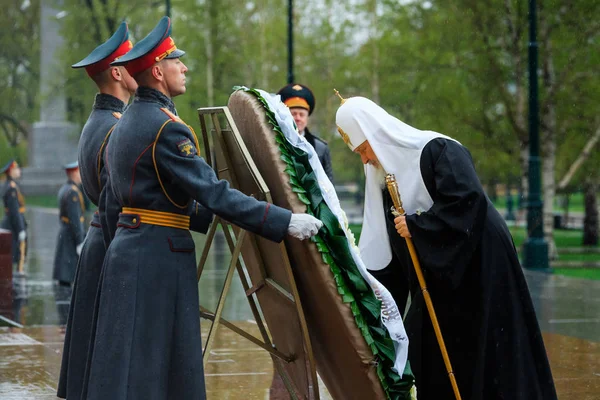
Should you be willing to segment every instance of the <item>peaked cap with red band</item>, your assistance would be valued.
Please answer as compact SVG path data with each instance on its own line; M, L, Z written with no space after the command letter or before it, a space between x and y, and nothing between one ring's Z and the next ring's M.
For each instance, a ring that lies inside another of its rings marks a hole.
M309 112L309 116L313 112L315 105L315 98L311 90L307 87L303 85L295 83L287 85L278 91L278 93L281 97L281 101L289 107L287 108L304 108Z
M12 168L14 168L17 164L16 160L14 159L12 159L0 169L0 173L3 173L8 174Z
M171 22L169 17L164 16L150 33L143 39L136 44L131 51L111 64L113 66L124 65L130 75L134 76L143 71L151 67L156 63L164 59L171 59L178 58L184 55L184 51L177 49L173 40L170 36L171 32Z
M75 170L79 169L78 161L76 161L63 165L63 167L67 173Z
M129 39L129 34L127 22L122 22L116 32L105 42L97 47L87 56L82 60L77 63L72 65L72 68L85 68L89 76L92 77L110 68L110 64L118 58L122 56L132 49L133 45Z

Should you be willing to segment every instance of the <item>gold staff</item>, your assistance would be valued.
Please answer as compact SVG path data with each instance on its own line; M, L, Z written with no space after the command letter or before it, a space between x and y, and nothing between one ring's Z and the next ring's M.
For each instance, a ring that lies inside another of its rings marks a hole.
M433 305L426 284L414 245L411 238L407 237L405 239L426 305L436 336L443 358L454 393L457 400L461 400L460 394L450 360L442 335ZM392 212L395 217L405 215L398 187L394 174L386 174L386 185L394 204Z

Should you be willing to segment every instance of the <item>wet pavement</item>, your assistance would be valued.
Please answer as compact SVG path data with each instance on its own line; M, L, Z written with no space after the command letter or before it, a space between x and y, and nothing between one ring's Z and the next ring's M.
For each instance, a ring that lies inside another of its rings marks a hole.
M57 210L35 208L28 211L29 229L29 245L27 271L28 300L22 310L24 328L17 332L11 332L6 323L0 322L0 398L8 400L25 399L56 399L54 394L60 366L63 336L57 327L58 319L51 277L58 222ZM600 281L584 280L530 271L525 271L544 337L560 399L600 400ZM288 397L280 390L270 394L273 372L271 357L265 351L241 337L222 327L218 332L208 363L205 367L208 399L279 399ZM228 264L226 245L222 239L213 246L199 288L201 305L214 310L225 276L225 268L219 267ZM236 276L222 316L260 337L240 281ZM196 235L198 259L204 244L204 235ZM211 323L202 320L203 339L207 334ZM321 398L326 400L330 398L323 387Z

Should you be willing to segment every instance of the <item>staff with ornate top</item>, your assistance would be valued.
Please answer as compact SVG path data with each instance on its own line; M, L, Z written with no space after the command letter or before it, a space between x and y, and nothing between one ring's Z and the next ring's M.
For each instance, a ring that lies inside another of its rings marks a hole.
M509 231L503 219L488 199L477 176L469 151L457 141L440 133L416 129L392 116L373 102L363 97L352 97L343 101L336 115L337 130L349 148L360 156L365 168L365 198L363 224L359 245L361 256L370 273L391 292L400 310L410 301L404 320L410 343L408 357L414 372L419 400L460 399L459 388L473 400L504 398L538 400L557 399L552 376L530 295ZM449 360L449 353L453 358L453 366Z
M418 280L436 336L444 361L454 394L457 400L461 399L460 393L441 331L429 292L421 268L416 251L408 230L406 230L406 234L401 234L405 239ZM402 206L402 201L394 174L386 174L386 185L394 205L391 209L392 214L397 218L393 221L398 224L395 226L400 230L406 226L400 223L404 221L400 217L406 214Z

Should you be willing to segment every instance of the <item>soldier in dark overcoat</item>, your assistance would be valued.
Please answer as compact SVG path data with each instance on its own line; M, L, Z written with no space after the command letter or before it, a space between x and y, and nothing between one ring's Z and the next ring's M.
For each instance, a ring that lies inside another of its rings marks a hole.
M59 189L58 196L60 228L58 234L54 261L53 278L56 282L55 291L56 304L59 317L59 325L63 331L66 327L72 288L79 256L83 247L83 243L85 238L84 219L85 206L81 187L81 180L78 163L75 162L65 165L65 169L68 179L66 183Z
M199 154L198 140L190 127L177 117L171 98L185 92L185 65L178 59L186 53L178 49L170 36L171 26L169 17L164 17L150 34L112 65L124 65L139 84L135 99L114 129L106 153L107 165L112 192L122 208L118 221L118 228L105 257L99 299L95 336L84 394L88 400L103 399L205 399L205 393L200 332L198 293L196 274L195 246L189 230L192 199L197 200L203 214L216 214L230 222L274 241L281 241L287 233L300 239L306 239L317 232L322 223L308 214L293 214L288 210L257 200L229 187L228 181L219 181L215 173Z
M13 159L2 167L0 174L5 174L6 180L4 184L0 189L0 196L2 197L4 205L4 217L0 225L0 227L9 230L12 234L12 252L13 274L12 290L13 302L13 317L16 322L20 324L24 324L23 311L23 307L26 305L28 297L28 289L24 265L26 260L27 238L27 222L25 218L25 214L26 210L25 201L17 181L21 176L21 170L19 164Z
M5 174L6 180L1 191L4 205L4 217L0 225L1 228L11 231L12 235L12 259L13 267L19 272L23 274L27 240L27 223L25 217L25 201L17 182L21 175L21 170L19 164L13 159L4 165L0 173Z
M304 85L296 83L285 85L278 93L281 97L281 101L288 106L296 124L299 134L305 138L314 148L326 174L333 183L333 171L330 151L328 143L309 131L308 127L309 119L315 108L315 98L311 89Z
M104 166L104 152L114 126L122 115L131 96L137 88L137 84L124 67L111 67L110 63L127 52L132 48L127 25L124 21L114 34L82 60L71 66L75 68L84 68L88 75L98 88L92 110L82 131L79 143L78 156L80 171L84 193L92 203L102 209L103 192L107 178ZM79 260L71 301L57 394L60 398L80 399L91 333L96 294L102 266L106 249L103 232L100 215L97 211L93 216Z

